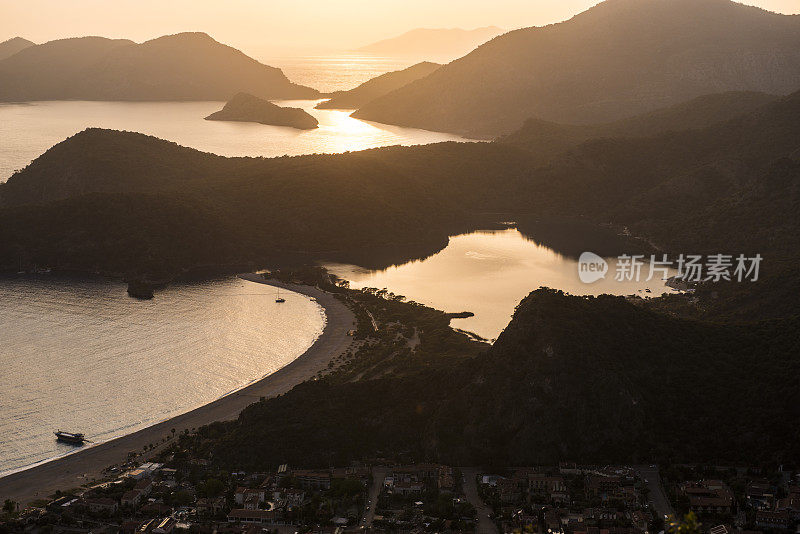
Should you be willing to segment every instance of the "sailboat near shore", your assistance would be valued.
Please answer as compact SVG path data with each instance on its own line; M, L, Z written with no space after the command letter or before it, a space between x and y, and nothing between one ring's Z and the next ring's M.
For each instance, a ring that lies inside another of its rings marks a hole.
M280 289L278 288L275 301L277 303L283 303L287 301L282 297L280 295Z

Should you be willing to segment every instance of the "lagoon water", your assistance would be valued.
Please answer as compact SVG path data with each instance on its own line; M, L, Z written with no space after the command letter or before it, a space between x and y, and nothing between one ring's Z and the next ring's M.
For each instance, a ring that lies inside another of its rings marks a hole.
M294 293L277 309L270 288L232 278L199 285L172 286L147 303L129 299L122 283L41 276L0 279L0 455L0 474L68 453L74 449L56 443L52 432L56 429L85 432L92 440L101 441L131 432L206 403L269 374L296 358L316 339L324 325L324 313L314 302ZM452 135L373 124L350 118L348 111L314 110L315 101L284 101L277 104L304 108L320 120L320 128L310 131L248 123L205 121L204 117L221 108L224 102L105 102L59 101L0 105L0 182L60 141L90 126L141 132L202 150L228 156L273 156L343 152L397 144L408 145L461 139ZM350 88L378 74L407 66L394 60L349 56L275 60L270 63L285 68L292 80L327 91Z
M147 303L128 298L121 282L40 276L24 276L0 279L0 455L0 473L12 471L74 450L54 442L53 429L83 432L96 442L122 435L202 405L269 374L296 358L316 339L324 325L324 312L312 301L294 293L278 308L269 287L233 279L169 287ZM457 136L363 122L349 117L349 112L313 110L316 101L278 102L304 108L320 120L319 129L306 132L257 124L207 121L202 118L222 107L222 102L140 103L68 101L0 105L0 183L59 141L90 126L142 132L205 151L230 156L273 156L357 150L397 144L409 145L461 139ZM600 282L587 287L576 281L574 261L511 230L454 236L446 249L428 259L373 273L354 266L332 265L333 272L353 281L353 286L383 287L447 311L473 310L477 317L453 321L453 325L493 339L504 327L519 300L541 284L577 293L633 293L646 286L609 286ZM349 56L271 61L284 69L293 81L325 90L347 89L385 71L409 66L392 60ZM656 293L660 284L648 284Z
M560 289L575 295L597 295L602 294L656 296L671 290L665 286L660 273L648 282L649 268L643 268L641 281L615 281L617 262L615 258L607 258L609 270L605 278L590 284L584 284L579 280L577 260L538 243L515 229L494 231L482 231L451 237L446 248L431 257L380 270L367 270L354 265L332 264L326 265L331 272L351 282L351 287L358 288L369 287L384 288L408 298L448 312L472 311L475 317L452 320L452 326L472 332L491 340L496 338L508 323L517 304L531 291L541 287ZM669 277L677 273L673 270L668 270Z
M128 298L123 283L100 280L65 278L42 275L0 279L0 421L0 474L74 451L73 447L57 443L52 433L56 429L83 433L96 442L127 434L212 401L280 369L305 351L323 331L325 319L323 309L305 295L282 293L287 302L277 305L273 288L232 277L200 284L169 286L149 302Z

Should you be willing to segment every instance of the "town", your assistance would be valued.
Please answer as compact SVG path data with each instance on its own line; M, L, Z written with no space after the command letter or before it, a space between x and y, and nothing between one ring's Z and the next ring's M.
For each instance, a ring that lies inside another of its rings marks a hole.
M284 464L269 472L223 472L201 459L186 459L173 454L163 462L129 463L123 473L107 480L53 495L22 508L8 500L4 505L1 532L164 534L175 532L208 533L248 533L463 532L543 533L552 534L639 534L669 531L671 522L682 517L697 518L699 531L711 534L750 534L800 531L800 474L788 471L706 466L588 466L568 464L488 470L423 463L399 464L382 459L373 459L342 468L304 469Z

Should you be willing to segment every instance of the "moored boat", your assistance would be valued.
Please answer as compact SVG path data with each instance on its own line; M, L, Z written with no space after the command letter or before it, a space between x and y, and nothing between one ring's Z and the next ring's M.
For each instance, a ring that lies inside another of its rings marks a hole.
M81 445L85 442L88 441L85 437L83 433L71 433L58 430L54 432L54 433L58 441L75 445Z

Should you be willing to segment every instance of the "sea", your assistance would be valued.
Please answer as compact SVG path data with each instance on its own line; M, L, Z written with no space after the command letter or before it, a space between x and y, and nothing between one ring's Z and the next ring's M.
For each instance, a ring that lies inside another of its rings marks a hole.
M0 475L71 453L72 448L55 442L53 430L81 431L96 443L124 435L200 406L272 373L302 354L320 334L325 324L324 311L312 300L294 293L277 309L272 288L231 277L199 283L171 285L149 302L130 299L120 281L20 273L0 280ZM321 128L310 131L243 123L206 121L202 118L222 107L222 102L176 102L142 103L62 101L0 105L0 183L61 140L91 126L145 133L205 151L228 156L272 156L343 152L392 145L408 145L467 140L448 134L376 124L351 118L348 111L314 110L317 101L286 101L277 103L304 108L318 118ZM427 259L372 272L355 265L329 265L333 272L351 280L355 287L381 287L447 311L473 311L476 317L456 320L453 325L492 340L501 332L518 302L531 290L544 285L582 294L608 292L623 294L664 291L662 281L615 286L611 284L578 285L575 260L511 229L453 236L445 249ZM341 55L337 56L267 59L268 63L281 67L293 81L325 91L349 89L381 73L406 67L410 63L387 58Z

